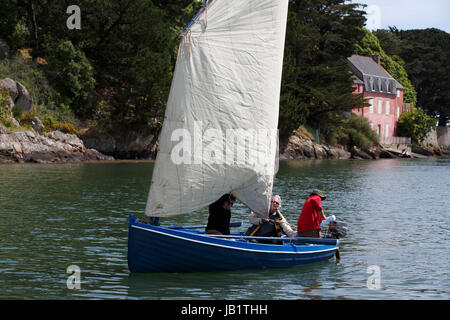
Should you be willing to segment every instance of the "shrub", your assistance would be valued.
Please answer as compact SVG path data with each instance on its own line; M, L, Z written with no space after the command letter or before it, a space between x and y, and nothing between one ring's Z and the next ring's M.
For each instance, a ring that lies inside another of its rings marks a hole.
M379 138L375 132L371 128L367 119L363 117L359 117L353 114L348 117L340 115L334 115L328 118L323 126L322 133L326 141L332 145L339 144L351 148L354 146L362 150L368 149L373 146L379 144Z
M420 143L427 135L436 124L437 120L431 117L422 109L418 107L411 107L411 110L402 114L399 118L398 131L400 136L411 137L413 141Z
M11 113L10 108L9 104L10 102L9 98L10 96L9 94L9 90L5 88L0 88L0 122L5 123L9 121L12 117L12 111Z
M73 124L67 123L51 123L50 120L44 120L43 123L46 132L56 131L56 130L60 131L64 133L73 134L78 134L78 129L77 131Z
M89 97L95 84L94 73L92 66L82 51L74 47L71 41L63 41L52 47L45 48L49 55L45 57L48 62L47 69L49 78L52 80L51 82L59 94L58 103L70 106L75 113L81 116L88 115L92 112L89 108Z

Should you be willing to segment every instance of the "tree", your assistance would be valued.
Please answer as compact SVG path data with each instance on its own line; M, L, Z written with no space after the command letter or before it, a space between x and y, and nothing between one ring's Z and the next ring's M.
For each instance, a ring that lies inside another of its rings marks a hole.
M95 81L93 74L93 68L84 54L81 50L75 48L70 41L57 42L54 47L46 49L50 52L46 57L48 62L47 69L55 88L60 94L59 102L71 106L74 112L79 116L83 116L90 115L90 97L91 91L94 87Z
M418 107L412 107L410 111L402 114L399 118L398 131L400 136L411 137L414 142L420 143L427 135L436 124L437 120L431 117L422 109Z
M389 32L389 38L395 39L400 42L400 50L395 51L405 63L404 66L417 92L417 104L429 112L429 114L439 119L439 126L446 126L450 120L450 79L448 75L450 74L450 34L437 29L413 30L400 31L392 28ZM382 39L385 41L386 37Z
M172 73L175 61L178 42L177 35L192 17L201 4L190 0L79 0L76 4L81 8L81 30L69 30L65 24L69 16L66 12L68 6L74 3L69 0L12 0L0 2L0 12L9 12L6 17L0 16L0 37L5 37L11 48L33 48L32 53L33 58L42 57L50 63L44 67L51 85L57 89L61 103L68 104L78 115L103 117L108 116L111 120L121 119L120 124L144 125L151 117L162 117L170 86ZM14 38L10 35L15 30L22 30L22 36ZM104 105L108 105L108 114L101 114ZM92 77L95 81L95 88L92 84ZM62 52L66 52L70 56L65 56Z
M325 114L351 110L364 104L362 96L353 94L352 81L348 68L346 58L351 55L354 44L362 38L364 34L361 29L365 21L364 12L357 9L358 5L348 4L343 0L306 0L298 1L290 0L288 17L282 85L280 104L280 135L285 136L291 134L292 130L305 123L316 126L325 119Z

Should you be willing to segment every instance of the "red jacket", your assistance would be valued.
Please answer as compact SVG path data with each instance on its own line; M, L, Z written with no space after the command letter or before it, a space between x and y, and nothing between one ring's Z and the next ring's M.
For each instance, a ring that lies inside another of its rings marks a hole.
M306 231L315 229L316 230L321 230L320 224L323 220L320 214L321 210L322 212L321 199L319 195L313 195L308 198L304 204L297 223L297 232L302 233Z

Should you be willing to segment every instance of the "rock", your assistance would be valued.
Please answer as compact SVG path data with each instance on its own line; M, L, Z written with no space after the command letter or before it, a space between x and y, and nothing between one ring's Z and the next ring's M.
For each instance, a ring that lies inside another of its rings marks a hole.
M351 153L345 150L338 148L332 148L333 152L336 153L338 158L336 159L350 159L351 157Z
M86 149L83 143L77 136L63 133L58 131L52 132L45 136L29 131L23 132L16 132L9 134L0 134L0 163L19 162L51 163L54 162L73 162L99 160L113 160L114 158L106 156L96 150L90 149Z
M12 124L16 127L20 127L20 123L14 118L12 118Z
M373 159L373 157L367 153L358 149L356 146L353 146L350 151L353 159L364 159L369 160Z
M111 155L117 158L126 159L154 159L156 155L158 143L156 135L140 132L133 131L125 134L115 136L107 134L96 134L88 133L82 136L81 137L86 148L91 149L89 148L95 149L104 154Z
M318 159L326 159L328 158L328 154L326 150L323 146L316 144L314 144L315 158Z
M27 112L31 109L33 102L33 100L27 89L19 82L16 82L19 95L17 99L17 100L14 101L15 106L20 106L23 110L23 111Z
M385 150L380 153L379 157L384 159L397 158L393 153Z
M330 146L325 146L324 144L323 148L327 153L327 158L330 159L350 159L351 155L351 153L342 149Z
M18 92L17 88L16 83L14 80L7 78L0 80L0 89L5 89L9 91L9 94L8 103L6 107L7 110L12 110L14 106L14 101L18 96Z
M302 144L300 138L296 136L291 136L288 141L287 145L283 147L283 151L280 156L280 159L292 160L297 159L304 159L305 157L303 153L303 150L301 146Z
M411 150L413 153L422 155L427 156L433 156L434 154L433 152L423 147L417 145L413 145Z
M66 134L60 131L54 131L49 134L49 136L53 139L59 141L66 145L65 149L69 151L76 151L83 152L87 149L86 148L82 140L77 136L73 134Z
M0 125L0 134L7 134L8 132L7 133L7 128L2 125Z
M4 88L9 90L10 96L12 98L13 102L18 98L19 94L17 87L17 85L15 81L9 78L5 78L1 80L0 81L0 88Z
M300 146L301 146L303 153L306 158L314 159L316 155L314 146L313 142L309 140L305 140Z
M10 101L10 111L14 106L18 106L24 110L22 111L28 111L32 108L33 100L27 89L19 82L13 80L9 78L4 79L0 80L0 88L5 88L9 90L11 100Z
M40 119L36 116L31 119L32 128L40 134L42 135L44 132L44 126Z
M352 156L350 153L342 149L330 146L324 145L315 144L310 140L301 140L298 136L294 135L289 138L289 139L286 145L281 147L281 152L280 159L292 160L313 159L348 159Z

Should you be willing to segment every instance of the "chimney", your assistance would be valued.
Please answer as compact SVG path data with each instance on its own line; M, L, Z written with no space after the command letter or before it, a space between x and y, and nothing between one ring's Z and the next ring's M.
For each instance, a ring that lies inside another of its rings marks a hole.
M379 66L380 64L380 56L378 55L369 55Z

